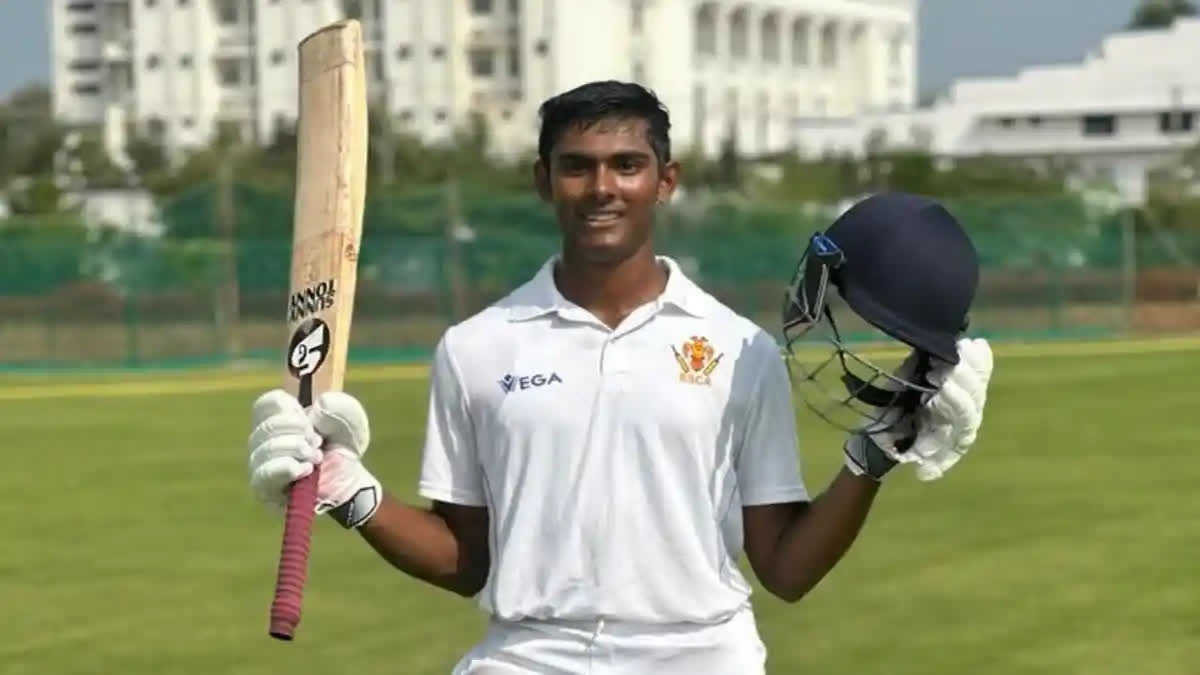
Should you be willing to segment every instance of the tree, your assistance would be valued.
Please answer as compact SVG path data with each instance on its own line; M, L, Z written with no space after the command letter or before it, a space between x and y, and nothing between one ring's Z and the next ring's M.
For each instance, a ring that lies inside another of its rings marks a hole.
M1174 229L1188 229L1200 232L1200 143L1184 153L1175 161L1150 171L1148 175L1148 185L1144 215L1163 227Z
M126 153L133 162L137 174L143 176L161 174L169 169L168 157L164 146L160 141L145 135L136 135L126 143Z
M1197 16L1197 6L1190 0L1142 0L1129 21L1128 28L1136 30L1165 28L1171 26L1178 17Z
M7 183L15 177L49 173L53 168L55 154L59 149L67 132L53 121L50 93L44 86L35 85L22 88L12 93L9 98L0 105L0 182Z

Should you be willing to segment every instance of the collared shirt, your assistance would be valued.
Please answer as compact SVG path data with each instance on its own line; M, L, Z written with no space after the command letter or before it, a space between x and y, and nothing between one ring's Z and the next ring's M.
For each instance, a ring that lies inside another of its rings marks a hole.
M751 588L736 564L742 548L741 506L809 499L800 471L790 381L778 345L770 335L693 284L670 257L658 258L670 272L665 291L612 329L560 294L552 276L557 257L547 261L534 278L478 314L449 328L436 346L419 490L428 499L489 508L491 569L478 605L499 619L621 620L642 623L709 623L724 620L747 606Z

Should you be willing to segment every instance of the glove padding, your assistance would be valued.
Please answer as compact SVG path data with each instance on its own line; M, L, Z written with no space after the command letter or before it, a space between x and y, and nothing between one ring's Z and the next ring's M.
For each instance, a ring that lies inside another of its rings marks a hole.
M382 495L380 483L360 461L370 444L369 422L363 406L353 397L343 392L327 392L320 395L308 411L304 410L296 398L282 390L276 389L265 393L254 402L252 409L252 431L249 438L249 469L251 490L259 501L278 510L286 508L289 487L294 482L312 473L314 465L321 465L318 482L316 514L328 514L346 528L359 527L369 519L378 508Z
M957 345L961 361L954 365L934 359L925 378L938 389L905 423L878 433L852 436L846 444L847 463L853 469L878 479L898 463L915 463L917 478L922 481L935 481L961 460L974 444L981 424L994 362L990 345L982 338L962 338ZM899 376L911 376L917 360L915 353L896 371ZM915 436L912 446L902 453L896 449L896 442ZM895 411L884 411L884 422L890 422L902 413Z

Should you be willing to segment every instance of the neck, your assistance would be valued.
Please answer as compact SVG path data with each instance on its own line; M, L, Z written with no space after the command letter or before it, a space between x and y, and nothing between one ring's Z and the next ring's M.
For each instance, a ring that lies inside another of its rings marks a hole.
M560 262L555 269L555 280L560 292L565 298L591 312L607 324L613 327L639 306L656 298L664 291L669 273L658 263L651 248L647 246L625 260L610 264L598 264L577 258L568 250L564 250Z

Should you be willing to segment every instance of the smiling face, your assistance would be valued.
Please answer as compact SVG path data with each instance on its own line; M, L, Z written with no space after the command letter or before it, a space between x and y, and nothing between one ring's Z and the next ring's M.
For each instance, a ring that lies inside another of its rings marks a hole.
M613 264L627 259L646 246L650 240L656 205L669 199L677 184L679 168L675 162L661 163L649 141L647 122L641 118L604 118L588 125L574 124L564 129L555 142L546 163L539 159L535 167L535 178L541 197L553 204L563 238L564 251L581 260L602 264Z

